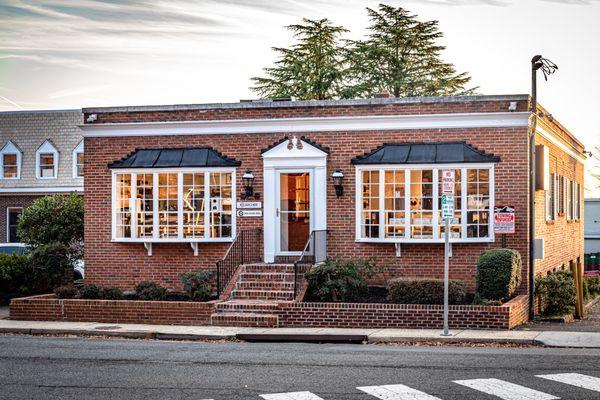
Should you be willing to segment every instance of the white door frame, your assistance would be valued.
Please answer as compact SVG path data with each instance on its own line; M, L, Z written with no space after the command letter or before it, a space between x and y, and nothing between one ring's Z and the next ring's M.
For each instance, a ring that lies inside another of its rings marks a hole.
M291 141L293 145L289 141L285 141L265 152L263 156L264 230L264 262L273 263L279 249L279 220L276 214L277 206L279 184L278 171L311 170L311 173L311 230L327 230L326 208L327 176L326 166L328 153L302 140L300 149L297 145L299 141L295 137Z
M300 255L303 251L281 251L281 210L277 211L279 209L281 202L281 174L294 173L309 173L309 233L314 230L314 169L307 168L299 169L275 168L276 188L275 192L276 198L275 204L276 210L275 232L276 246L275 248L276 256L287 256Z

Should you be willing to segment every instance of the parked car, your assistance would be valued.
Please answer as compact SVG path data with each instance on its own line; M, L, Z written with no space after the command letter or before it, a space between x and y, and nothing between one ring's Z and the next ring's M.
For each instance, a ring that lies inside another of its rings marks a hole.
M27 253L27 246L22 243L0 243L0 254L4 254L13 255L11 254L23 255ZM74 268L74 281L79 280L84 278L84 260L80 260L75 263Z

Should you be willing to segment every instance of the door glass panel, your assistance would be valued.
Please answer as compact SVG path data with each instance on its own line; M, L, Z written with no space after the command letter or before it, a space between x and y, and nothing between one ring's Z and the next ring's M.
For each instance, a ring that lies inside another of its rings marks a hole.
M282 173L280 176L280 202L279 206L280 214L280 250L283 252L297 252L302 251L308 240L310 232L310 177L309 173Z

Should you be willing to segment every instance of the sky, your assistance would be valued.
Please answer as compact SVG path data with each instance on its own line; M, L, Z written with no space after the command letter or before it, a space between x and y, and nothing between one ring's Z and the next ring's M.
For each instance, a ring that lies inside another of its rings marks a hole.
M251 76L261 75L262 68L271 65L275 57L271 46L289 46L293 39L282 26L297 22L304 17L314 19L326 17L350 30L346 38L361 38L368 24L365 6L375 7L379 2L364 0L87 0L0 0L0 111L27 109L53 109L129 105L231 102L258 97L249 89ZM458 70L468 72L480 94L507 94L530 93L530 59L535 54L541 54L558 64L560 70L547 81L539 80L539 101L587 146L600 145L600 128L595 123L599 107L600 72L600 0L386 0L386 4L405 7L423 19L439 21L444 38L439 42L447 47L443 54L444 59L455 64Z

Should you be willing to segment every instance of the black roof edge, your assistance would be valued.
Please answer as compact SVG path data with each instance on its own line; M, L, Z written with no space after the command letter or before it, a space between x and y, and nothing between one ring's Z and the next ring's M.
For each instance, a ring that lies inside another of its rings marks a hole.
M201 146L197 147L177 147L155 148L137 148L132 151L125 156L120 159L107 164L107 168L130 168L128 167L115 166L115 164L123 162L132 156L139 151L162 150L194 150L205 149L214 151L217 155L228 162L232 163L232 166L241 166L242 162L230 157L223 155L222 153L211 146ZM172 167L152 167L157 169L164 168L174 168Z

